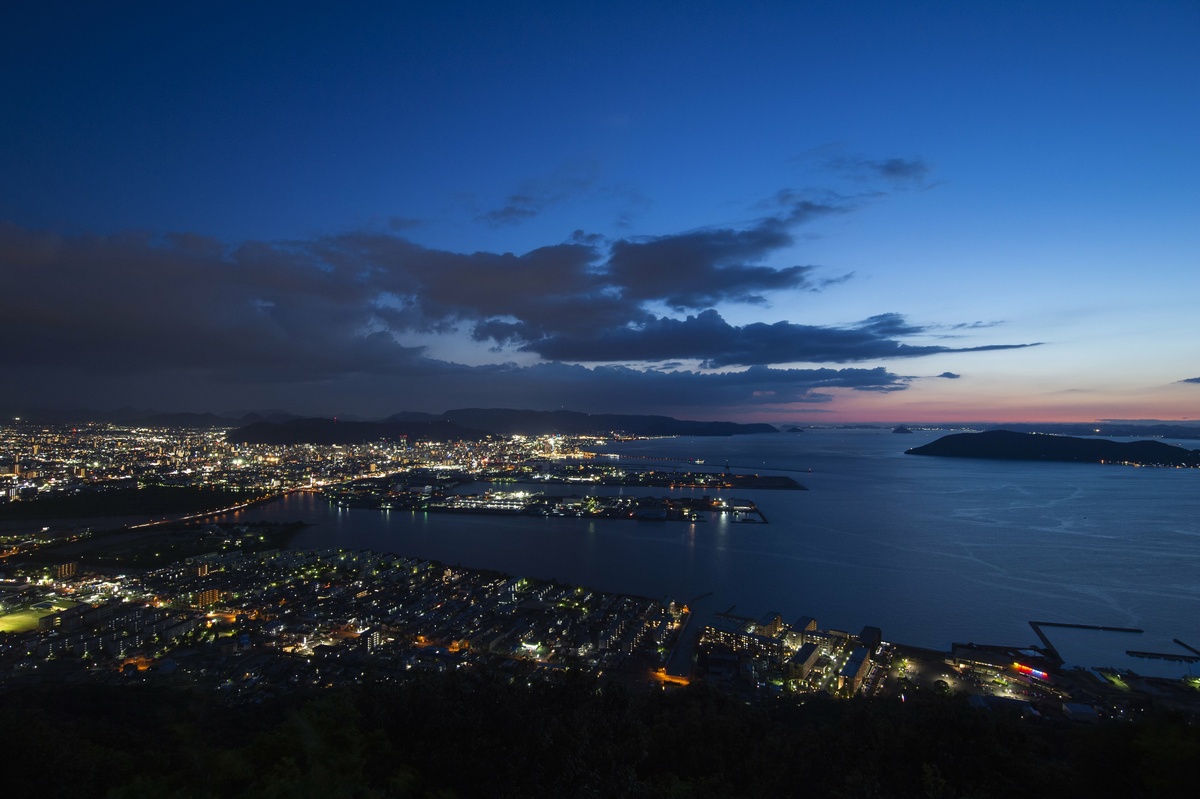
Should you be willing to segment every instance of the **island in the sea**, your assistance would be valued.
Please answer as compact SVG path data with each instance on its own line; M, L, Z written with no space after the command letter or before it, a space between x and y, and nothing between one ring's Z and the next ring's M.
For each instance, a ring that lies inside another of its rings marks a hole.
M541 492L511 491L475 493L468 494L414 491L390 491L382 494L359 482L352 485L326 488L322 493L330 501L344 507L351 507L436 512L618 519L645 521L673 521L704 522L713 517L721 517L728 521L766 523L767 519L752 500L708 496L688 497L612 495L552 495Z
M1157 441L1116 442L1109 440L995 430L978 433L951 434L919 447L908 449L905 454L988 459L1049 461L1200 468L1200 450L1191 450Z

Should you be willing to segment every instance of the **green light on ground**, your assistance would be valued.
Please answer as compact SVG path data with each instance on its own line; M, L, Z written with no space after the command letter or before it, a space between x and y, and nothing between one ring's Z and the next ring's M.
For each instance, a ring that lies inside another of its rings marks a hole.
M1129 691L1130 689L1129 685L1124 681L1118 673L1106 671L1100 672L1106 680L1115 687L1123 691Z
M38 619L45 615L36 611L27 610L10 613L0 616L0 632L11 633L21 633L36 629L38 625Z
M9 633L22 633L37 629L39 619L77 604L73 602L63 602L57 599L55 606L47 610L40 610L28 609L0 615L0 632Z

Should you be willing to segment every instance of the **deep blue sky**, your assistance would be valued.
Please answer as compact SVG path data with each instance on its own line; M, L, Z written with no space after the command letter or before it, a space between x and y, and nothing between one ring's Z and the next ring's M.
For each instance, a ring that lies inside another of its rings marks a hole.
M0 12L0 65L6 119L0 131L0 332L6 342L0 405L148 406L196 410L280 406L307 413L377 414L483 404L804 421L1194 417L1200 393L1200 337L1192 332L1200 285L1200 5L1193 3L829 3L621 4L204 4L11 4Z

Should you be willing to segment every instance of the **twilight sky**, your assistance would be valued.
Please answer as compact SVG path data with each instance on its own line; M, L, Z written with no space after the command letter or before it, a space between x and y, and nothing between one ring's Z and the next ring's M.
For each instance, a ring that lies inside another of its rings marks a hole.
M661 413L690 418L802 423L1200 418L1200 5L1195 2L887 2L447 3L302 4L8 3L0 12L0 339L0 409L37 406L216 411L281 408L300 413L378 416L472 406Z

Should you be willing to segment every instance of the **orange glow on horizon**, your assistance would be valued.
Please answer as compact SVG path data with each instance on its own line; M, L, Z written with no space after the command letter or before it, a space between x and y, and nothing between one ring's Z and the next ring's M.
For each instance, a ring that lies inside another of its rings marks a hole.
M1138 420L1193 421L1200 403L1200 391L1191 386L1169 386L1153 392L1077 391L1039 392L1021 396L1014 390L1001 393L964 392L955 385L952 393L926 386L916 386L901 392L832 392L833 400L821 403L799 403L724 409L724 417L719 411L708 414L713 418L724 418L747 423L760 422L801 426L827 426L849 424L909 425L1079 423L1093 423L1105 420ZM688 413L676 414L685 419Z

